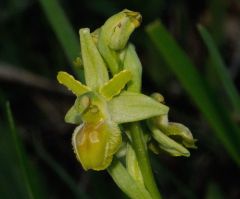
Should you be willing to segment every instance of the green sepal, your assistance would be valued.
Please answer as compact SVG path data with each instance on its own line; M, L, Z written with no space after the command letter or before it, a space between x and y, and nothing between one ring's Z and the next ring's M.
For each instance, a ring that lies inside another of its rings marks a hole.
M96 90L103 85L109 80L109 78L106 66L95 44L88 28L83 28L82 30L81 28L79 32L80 36L80 40L82 56L84 68L84 73L87 86L88 86L94 90Z
M106 32L103 28L100 28L100 31L98 39L97 46L99 50L100 53L104 59L107 64L108 68L109 68L112 75L118 73L121 68L122 65L117 52L109 48L109 46L107 44L108 37L106 35L107 30Z
M128 44L125 50L124 55L123 64L123 68L131 71L132 75L132 79L131 80L128 84L127 86L128 86L127 90L129 91L136 92L140 92L141 90L141 85L142 79L141 81L142 75L142 66L137 54L135 48L133 44Z
M168 107L162 104L157 102L153 99L152 98L142 94L125 91L123 91L120 95L112 99L108 104L109 111L112 119L113 120L117 123L124 123L137 121L147 119L156 116L160 115L167 114L169 109Z
M131 72L128 70L124 70L117 74L102 87L101 87L99 91L101 95L105 97L108 100L113 99L111 98L119 94L121 91L130 80L132 76Z
M57 79L60 84L62 84L75 94L77 96L78 96L90 91L91 89L75 79L74 77L66 72L60 71L59 73L58 71Z

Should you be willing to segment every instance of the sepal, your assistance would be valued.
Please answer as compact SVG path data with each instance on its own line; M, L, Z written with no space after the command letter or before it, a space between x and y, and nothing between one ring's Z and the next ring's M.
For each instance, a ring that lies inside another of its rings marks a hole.
M107 69L105 64L95 44L88 28L84 28L79 30L82 56L84 68L84 73L87 86L88 86L94 90L95 90L105 84L108 80L109 79Z
M114 121L117 123L124 123L137 121L147 119L155 116L167 114L169 109L168 107L162 104L157 102L153 99L152 98L142 94L132 92L124 91L120 94L120 95L112 99L108 104L109 111L112 119Z

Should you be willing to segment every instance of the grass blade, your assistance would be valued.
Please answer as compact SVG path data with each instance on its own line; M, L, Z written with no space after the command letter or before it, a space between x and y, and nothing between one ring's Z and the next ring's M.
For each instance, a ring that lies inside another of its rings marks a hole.
M208 188L207 190L206 197L204 198L209 199L222 199L226 198L224 197L222 192L217 184L213 182L211 182L208 184Z
M147 27L147 32L159 51L165 60L168 65L178 78L182 85L188 93L192 98L211 126L212 128L231 156L236 162L239 166L240 164L239 148L238 146L239 138L237 137L239 129L237 127L230 119L227 113L223 107L218 105L217 99L211 91L206 83L194 66L186 54L176 43L161 23L158 21L151 24Z
M26 160L25 160L23 148L19 138L17 134L13 118L9 102L7 102L6 105L6 110L8 122L11 134L14 144L18 159L22 174L25 185L27 190L28 198L33 199L37 198L33 190L33 188L30 181L30 176L28 175L27 166Z
M88 199L87 195L84 192L80 187L78 187L70 175L54 160L44 149L36 140L34 143L34 145L36 150L38 154L52 169L66 184L70 189L75 196L76 198L83 199Z
M239 95L232 81L228 71L217 49L211 36L206 29L206 28L200 25L198 25L198 29L201 36L204 42L208 49L212 65L213 68L214 66L214 69L219 77L226 92L231 102L234 109L235 110L239 113L240 113L240 100Z
M79 41L76 34L75 33L72 28L63 10L59 4L57 0L39 0L39 1L46 16L49 22L52 27L54 32L62 46L62 48L64 51L67 57L69 62L72 63L76 58L80 56L80 50ZM82 77L80 72L80 68L76 67L73 63L72 67L74 71L78 76L80 78Z
M156 179L158 182L160 186L164 187L164 185L171 183L174 185L174 189L176 186L176 192L178 190L182 197L186 199L197 199L197 197L196 195L193 191L190 186L186 184L181 180L174 175L169 169L160 163L159 158L155 156L151 156L151 161L153 165L153 169L156 175Z

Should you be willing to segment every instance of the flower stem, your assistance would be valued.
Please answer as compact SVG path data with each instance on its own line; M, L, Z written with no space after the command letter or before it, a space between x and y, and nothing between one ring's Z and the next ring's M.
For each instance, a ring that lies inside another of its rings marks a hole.
M139 165L144 181L144 183L146 187L150 193L153 199L160 199L162 198L159 191L155 181L150 163L149 156L148 154L146 145L143 138L143 133L139 123L134 122L136 123L131 123L129 128L132 139L133 147L135 151L138 161Z

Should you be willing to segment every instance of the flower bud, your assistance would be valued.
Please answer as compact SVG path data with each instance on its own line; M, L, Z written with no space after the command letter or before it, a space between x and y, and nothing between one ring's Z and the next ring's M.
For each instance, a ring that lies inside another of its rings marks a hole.
M190 152L183 146L163 133L162 131L157 128L153 126L150 126L150 130L151 128L153 138L157 141L159 149L160 149L167 152L168 153L173 156L184 156L188 157L190 156ZM158 153L158 151L154 145L150 146L153 148L155 153Z
M191 148L198 148L195 145L196 139L193 138L192 134L189 129L185 126L179 123L169 122L169 125L165 127L165 126L162 127L162 131L167 135L171 137L172 139L179 140L177 141L186 147Z
M116 15L117 21L115 18L115 23L113 27L112 26L112 31L109 42L109 47L114 50L120 50L124 48L130 36L134 30L136 28L140 25L142 18L140 14L141 13L131 11L126 9Z
M170 155L175 156L186 156L186 157L190 156L190 152L185 148L197 148L195 145L196 139L194 139L189 129L185 126L179 123L169 122L168 119L168 114L164 114L166 115L161 115L150 119L148 123L148 125L152 132L152 135L154 139L157 143L151 142L149 143L149 147L153 152L158 154L160 152L159 148L160 149L169 153ZM154 93L150 96L160 103L164 102L164 99L162 95L158 93Z
M141 21L141 15L137 12L130 11L125 9L109 18L101 28L99 33L98 42L97 46L99 51L103 57L108 67L113 75L117 73L122 69L122 65L121 61L119 57L119 51L123 49L126 45L130 36L134 30L134 29L140 25Z
M151 97L160 103L163 103L164 101L164 96L159 93L156 92L152 94L151 93Z

